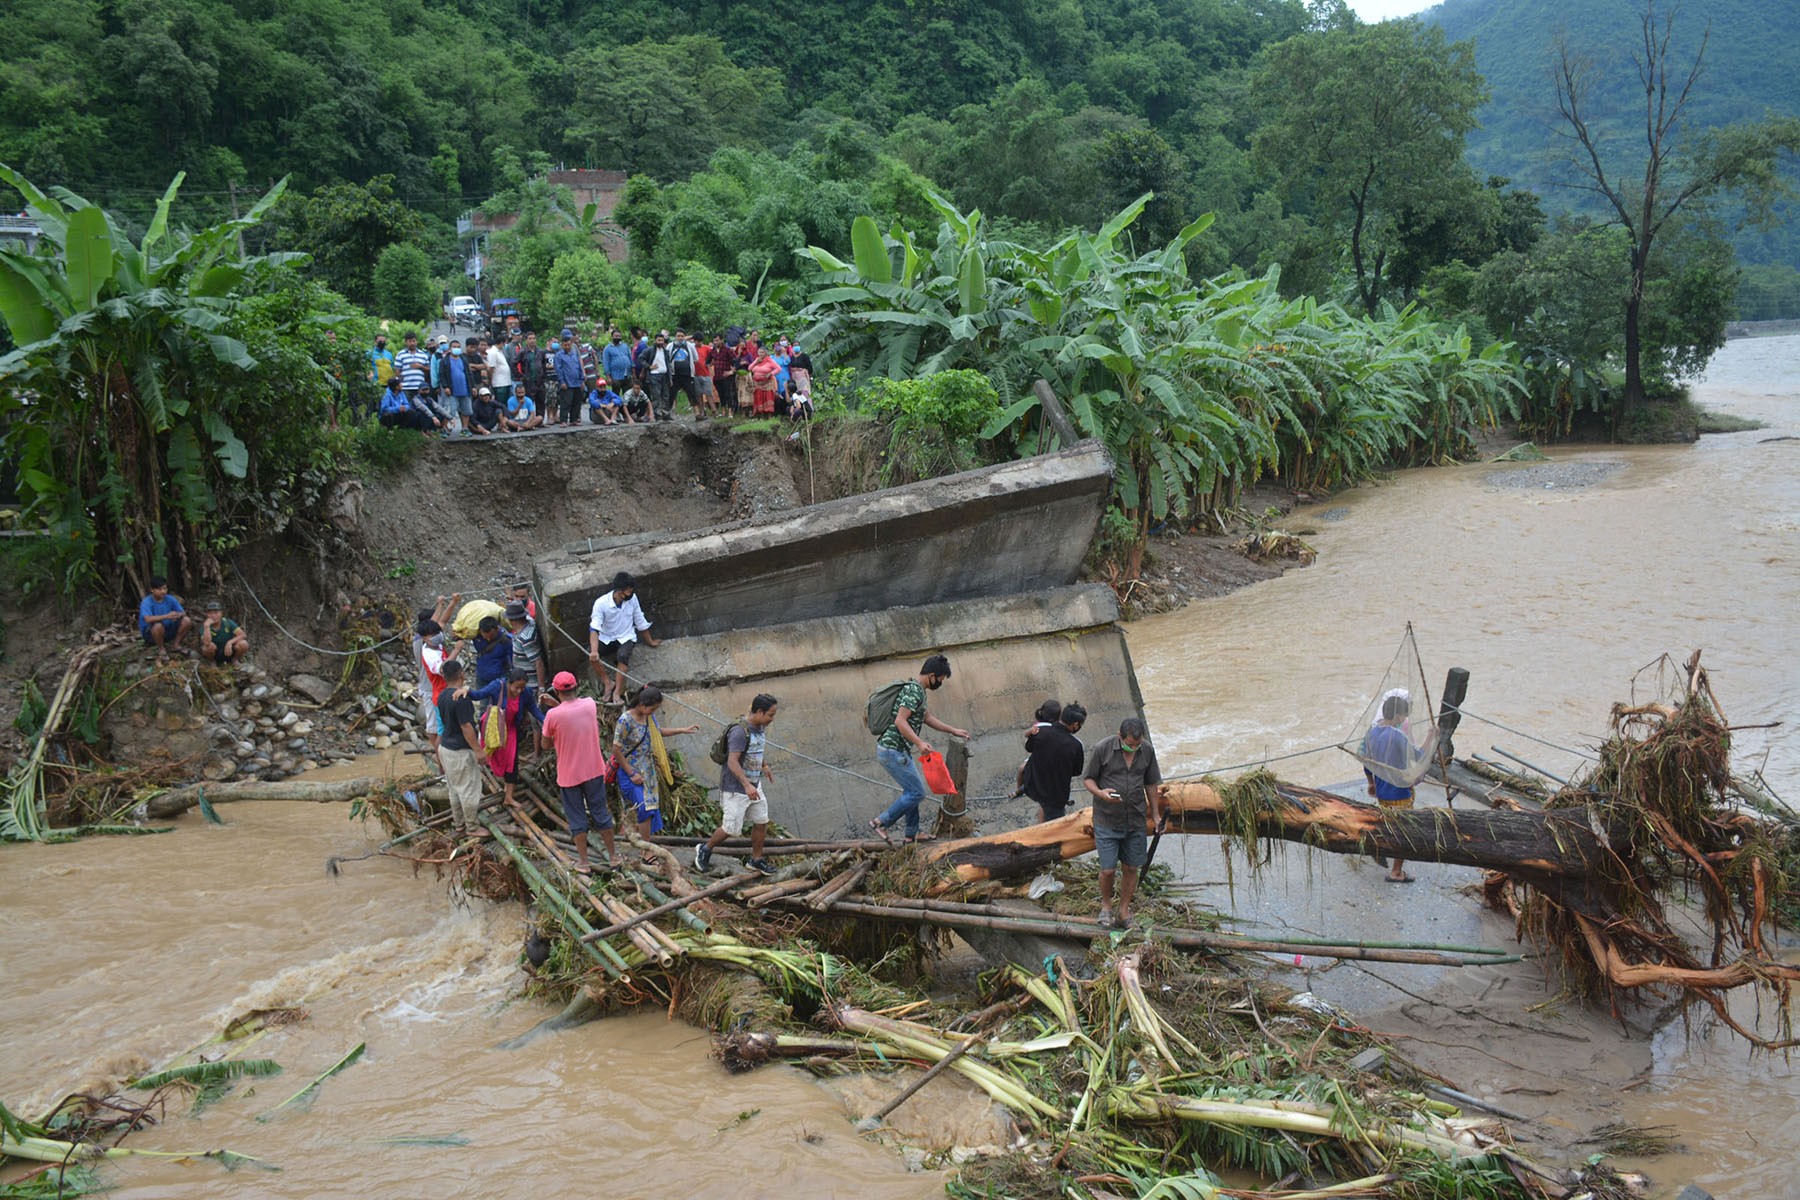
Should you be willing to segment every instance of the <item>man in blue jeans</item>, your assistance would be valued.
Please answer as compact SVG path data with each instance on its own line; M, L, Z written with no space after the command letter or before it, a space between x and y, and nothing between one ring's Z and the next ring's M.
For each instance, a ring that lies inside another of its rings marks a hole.
M936 653L926 659L918 675L902 685L897 698L893 721L877 738L877 760L901 788L901 794L882 814L868 822L871 829L886 840L886 830L903 818L905 841L931 840L930 835L920 836L920 805L928 791L915 755L926 753L930 748L919 733L926 726L954 737L968 739L968 731L944 723L926 714L926 691L935 691L952 675L947 657Z

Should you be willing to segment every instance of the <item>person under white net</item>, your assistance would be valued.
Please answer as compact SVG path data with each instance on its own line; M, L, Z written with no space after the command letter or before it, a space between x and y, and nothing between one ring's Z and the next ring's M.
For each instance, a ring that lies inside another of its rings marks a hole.
M1369 793L1385 809L1411 809L1414 801L1413 783L1421 774L1428 753L1412 741L1410 716L1411 708L1410 698L1404 689L1392 689L1383 698L1380 718L1368 729L1358 756L1363 762ZM1413 882L1413 877L1404 872L1404 860L1395 857L1386 879L1391 882Z

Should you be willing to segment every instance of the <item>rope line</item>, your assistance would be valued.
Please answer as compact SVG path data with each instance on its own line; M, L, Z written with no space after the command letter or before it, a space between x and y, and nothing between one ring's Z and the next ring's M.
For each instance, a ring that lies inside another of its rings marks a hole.
M845 767L824 761L769 739L764 736L767 745L792 756L872 785L886 788L897 793L902 789L889 781L876 780ZM539 612L555 631L560 634L585 657L590 651L550 615L550 609L533 585L532 594L538 601ZM664 692L665 699L723 729L731 723L708 711L688 703L671 693ZM840 795L848 828L855 829L858 821L850 809L847 797ZM616 666L608 669L618 670L629 680L641 687L649 685L649 681Z
M1589 752L1565 746L1512 727L1454 705L1445 706L1463 715L1540 744L1589 761L1598 761L1598 757Z
M267 608L233 562L230 567L257 608L276 630L291 641L313 652L334 657L350 657L371 652L389 644L410 636L409 631L402 630L381 641L360 649L348 651L333 650L313 645L300 638L284 627Z
M1319 753L1332 749L1343 749L1348 751L1348 746L1342 742L1333 742L1293 752L1226 766L1210 766L1189 772L1166 777L1164 782L1171 782L1201 778L1210 775L1262 766Z

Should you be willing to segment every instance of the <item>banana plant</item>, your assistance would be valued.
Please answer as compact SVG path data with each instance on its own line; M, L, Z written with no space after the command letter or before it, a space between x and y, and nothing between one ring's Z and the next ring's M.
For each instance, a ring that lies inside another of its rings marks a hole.
M251 272L297 258L293 255L243 256L238 235L257 224L283 193L283 180L241 217L193 232L172 232L169 220L183 177L170 182L140 240L129 240L108 212L62 187L43 192L17 171L0 164L0 179L20 193L45 234L35 255L0 249L0 313L17 348L0 360L0 410L7 417L2 441L17 467L25 513L71 554L78 575L116 565L138 593L148 575L166 569L172 556L189 559L206 551L194 532L215 508L215 481L244 478L251 465L249 448L216 402L219 380L258 366L243 342L227 333L238 292Z

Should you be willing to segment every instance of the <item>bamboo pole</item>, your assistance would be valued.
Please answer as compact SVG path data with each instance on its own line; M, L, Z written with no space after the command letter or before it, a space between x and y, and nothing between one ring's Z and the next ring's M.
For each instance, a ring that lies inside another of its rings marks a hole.
M810 891L817 887L817 880L806 878L797 878L752 889L748 889L736 898L749 907L763 907L773 900Z
M1496 957L1507 957L1512 951L1485 947L1417 942L1390 942L1290 936L1284 935L1280 940L1281 946L1344 948L1383 950L1414 950ZM968 913L1035 920L1038 916L1013 911L994 905L941 900L933 898L884 897L874 902L885 906L933 911ZM1248 935L1224 932L1209 932L1207 936L1220 939L1222 943L1234 940L1260 941ZM1047 919L1098 926L1094 918L1057 914L1053 918L1046 914Z
M509 854L535 895L547 902L573 936L589 931L591 927L564 897L554 889L511 839L488 817L481 817L482 822L492 835L499 846ZM630 979L628 967L611 947L603 943L598 947L578 941L582 950L613 978L623 981Z
M664 968L671 966L677 953L686 953L681 950L671 951L660 942L646 929L640 925L633 925L623 933L641 952ZM636 915L622 902L604 893L589 893L589 897L595 904L596 910L599 914L615 921L624 920L628 922Z
M641 873L625 868L624 875L635 883L648 899L655 903L666 904L670 902L671 898ZM710 934L711 928L708 922L687 908L678 907L673 910L680 922L699 934Z
M983 1040L980 1032L969 1035L947 1054L931 1066L917 1079L875 1113L857 1123L859 1130L873 1130L894 1111L931 1081L946 1070L971 1049Z
M570 867L548 835L515 803L512 807L515 815L551 861L568 876L574 889L591 905L597 914L611 918L611 914L606 905ZM634 929L625 935L647 958L666 968L672 964L674 955L651 938ZM616 958L616 951L602 943L602 951ZM578 940L593 941L598 939L585 934Z
M623 932L642 922L664 914L682 909L698 901L722 894L752 879L759 878L760 874L756 872L746 872L728 878L676 900L667 901L630 918L597 931L593 936L600 938Z
M1155 934L1179 948L1217 952L1262 952L1282 954L1301 954L1350 960L1388 962L1461 967L1523 961L1519 955L1487 956L1478 959L1427 951L1365 949L1348 946L1298 946L1286 942L1232 938L1193 930L1158 928ZM957 927L980 928L1093 941L1112 936L1112 931L1095 925L1049 918L1002 917L977 914L903 908L838 899L827 911ZM793 899L780 902L792 906Z
M834 900L851 892L872 869L875 860L866 858L857 864L803 898L803 902L814 912L824 912Z

